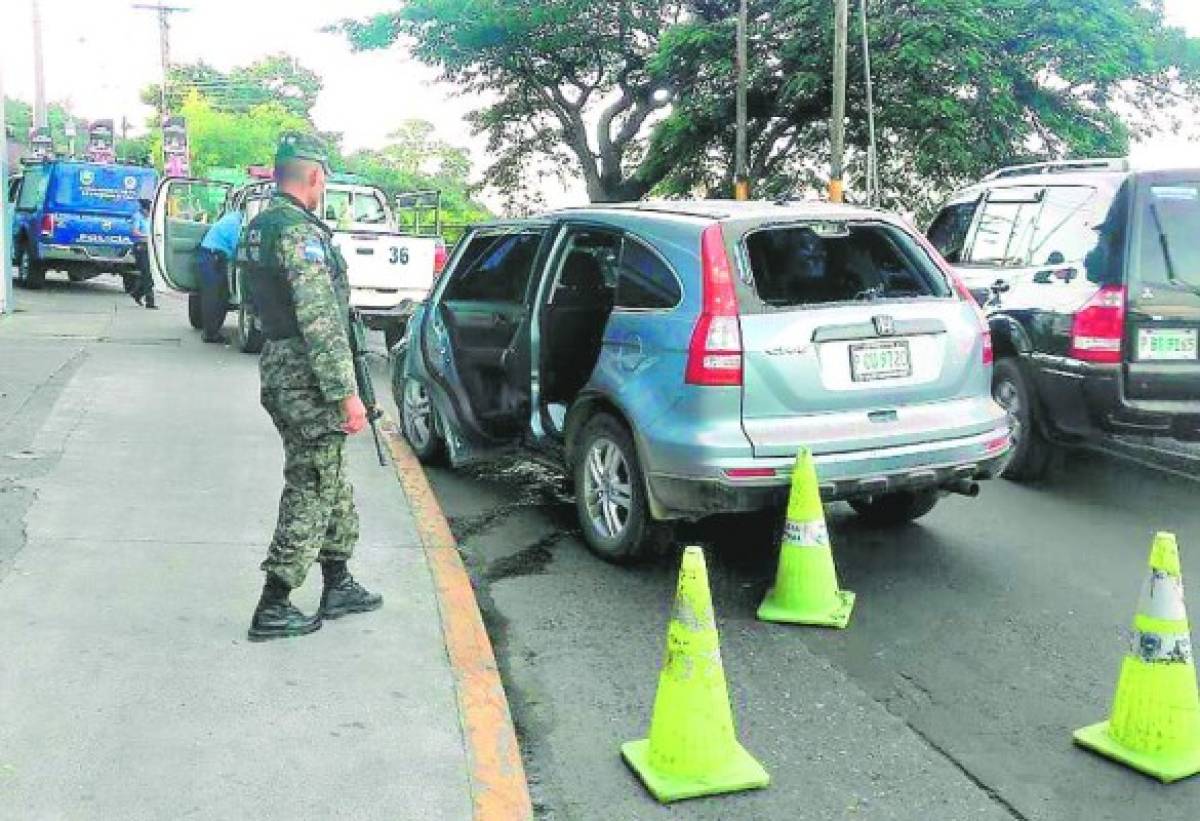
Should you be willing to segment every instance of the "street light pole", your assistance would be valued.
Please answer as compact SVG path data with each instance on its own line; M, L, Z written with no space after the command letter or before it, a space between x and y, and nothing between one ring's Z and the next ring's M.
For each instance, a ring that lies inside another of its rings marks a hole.
M158 17L160 38L160 55L162 71L162 81L160 89L160 118L165 118L167 114L167 85L170 62L169 21L170 14L190 11L188 7L166 6L161 3L156 5L138 4L133 4L132 8L139 10L147 10L156 12Z
M830 128L831 136L831 176L829 186L829 197L832 202L840 203L844 201L844 188L843 173L845 122L848 21L848 0L835 0L835 31L833 69L833 96Z
M747 163L747 61L747 19L748 15L747 0L740 0L737 22L737 45L736 136L735 159L735 199L744 201L750 199L750 184Z

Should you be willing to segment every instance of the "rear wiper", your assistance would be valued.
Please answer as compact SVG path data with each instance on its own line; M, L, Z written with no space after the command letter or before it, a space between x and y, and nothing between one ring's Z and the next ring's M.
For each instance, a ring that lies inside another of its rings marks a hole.
M1169 240L1166 234L1156 203L1150 202L1149 207L1156 228L1166 267L1168 279L1172 284L1182 288L1196 295L1200 295L1200 287L1185 281L1178 276L1176 272L1170 248Z

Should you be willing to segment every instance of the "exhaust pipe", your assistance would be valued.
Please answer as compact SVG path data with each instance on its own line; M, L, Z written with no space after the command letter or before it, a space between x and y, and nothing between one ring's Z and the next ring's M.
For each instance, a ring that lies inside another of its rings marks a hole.
M966 479L958 479L941 486L943 490L952 493L974 498L978 496L980 492L980 486L977 481Z

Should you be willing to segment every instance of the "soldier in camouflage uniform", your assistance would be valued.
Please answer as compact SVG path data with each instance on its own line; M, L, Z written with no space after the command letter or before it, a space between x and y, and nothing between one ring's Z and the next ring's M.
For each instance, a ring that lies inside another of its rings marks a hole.
M378 609L383 599L358 585L346 568L360 530L351 487L346 477L345 438L366 426L366 410L358 396L349 338L349 291L345 261L333 245L328 228L312 213L321 201L328 168L324 148L316 138L295 134L284 136L275 159L277 191L268 208L247 225L238 248L238 263L245 288L267 339L260 358L261 401L281 435L285 452L284 483L275 533L262 568L267 578L248 633L252 641L299 635L319 629L322 619ZM314 559L320 561L325 580L319 613L307 617L290 603L290 591L302 584Z

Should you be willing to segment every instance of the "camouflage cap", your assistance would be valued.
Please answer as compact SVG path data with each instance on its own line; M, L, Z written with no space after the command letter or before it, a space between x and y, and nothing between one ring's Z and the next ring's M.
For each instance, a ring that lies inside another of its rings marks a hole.
M327 173L330 171L328 152L324 143L317 136L296 132L289 132L282 135L275 157L275 163L277 167L290 160L307 160L321 164Z

